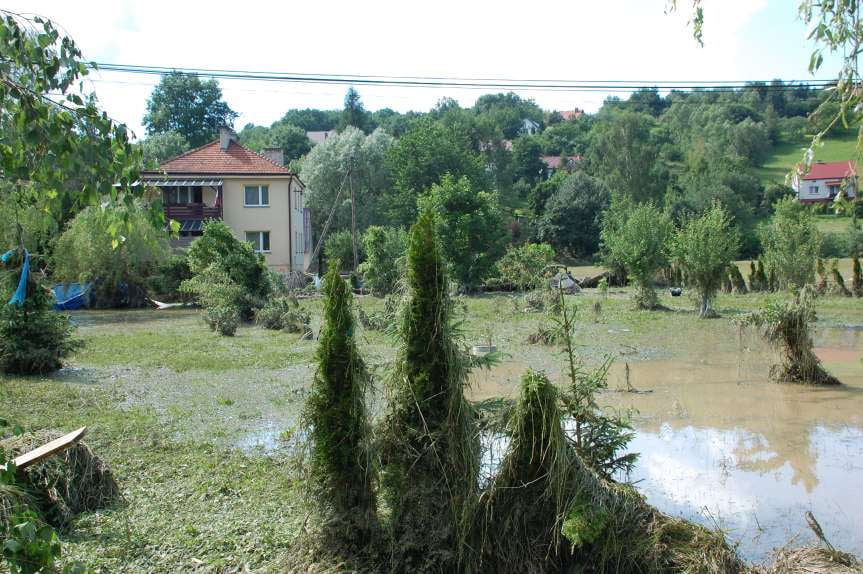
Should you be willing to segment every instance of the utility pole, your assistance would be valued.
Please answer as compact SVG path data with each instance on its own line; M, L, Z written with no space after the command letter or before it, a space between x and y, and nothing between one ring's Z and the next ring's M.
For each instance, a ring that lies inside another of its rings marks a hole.
M353 261L353 271L356 272L358 267L358 251L357 242L356 219L356 205L354 192L352 184L353 163L354 159L352 155L349 160L349 167L348 171L349 183L349 187L351 199L352 235Z

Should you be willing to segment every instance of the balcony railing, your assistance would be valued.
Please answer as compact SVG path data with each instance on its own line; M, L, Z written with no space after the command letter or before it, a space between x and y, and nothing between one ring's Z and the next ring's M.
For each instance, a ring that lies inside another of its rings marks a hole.
M222 219L222 211L221 207L211 207L204 204L173 204L164 206L165 214L167 218L179 221L188 220L197 220Z

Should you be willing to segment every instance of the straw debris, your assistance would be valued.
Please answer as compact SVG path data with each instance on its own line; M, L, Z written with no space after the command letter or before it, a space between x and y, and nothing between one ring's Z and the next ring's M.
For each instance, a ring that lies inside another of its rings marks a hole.
M23 470L25 488L31 495L46 522L58 528L67 528L78 514L108 507L120 496L119 488L111 470L85 443L79 442L72 447L43 461ZM0 440L0 448L16 457L65 434L55 430L42 430ZM5 525L6 518L4 514L16 504L15 494L5 489L0 492L0 517Z

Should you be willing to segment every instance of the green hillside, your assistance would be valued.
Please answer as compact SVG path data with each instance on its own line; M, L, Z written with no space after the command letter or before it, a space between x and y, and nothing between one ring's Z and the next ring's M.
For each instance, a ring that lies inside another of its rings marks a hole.
M784 184L786 175L793 169L794 165L801 161L805 150L812 141L805 137L793 142L781 142L774 147L764 166L755 170L765 184L772 182ZM816 159L826 161L840 161L853 159L856 155L857 129L849 129L843 133L832 135L816 150Z

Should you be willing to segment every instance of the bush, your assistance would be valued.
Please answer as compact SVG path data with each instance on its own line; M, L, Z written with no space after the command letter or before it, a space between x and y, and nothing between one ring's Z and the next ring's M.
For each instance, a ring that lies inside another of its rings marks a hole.
M89 207L79 213L59 238L54 253L53 262L54 278L64 282L91 283L90 300L92 306L103 308L140 307L147 304L148 287L149 279L166 260L169 248L166 234L152 225L144 205L136 204L131 207L122 206L113 208Z
M236 307L228 305L218 305L220 306L210 307L205 310L204 319L211 329L223 336L234 336L240 322L240 315L239 311Z
M816 261L820 248L821 236L811 211L804 205L790 198L786 198L777 202L774 216L771 222L761 229L761 233L765 263L769 275L775 276L779 288L800 288L813 280Z
M404 271L405 261L405 252L407 241L407 234L402 228L373 226L367 229L363 236L363 243L368 259L360 266L360 270L363 275L364 284L374 295L383 296L390 294L396 289L398 282Z
M257 311L255 317L256 323L267 329L276 330L285 330L291 333L310 333L310 315L300 307L296 298L290 295L282 295L270 299L267 305Z
M832 232L823 233L819 254L821 258L839 258L849 256L849 236Z
M480 286L493 270L497 260L504 254L507 234L505 222L499 206L497 194L476 190L467 176L457 180L447 173L441 179L439 184L434 184L421 202L425 208L431 209L435 216L436 232L453 277L464 289L471 290Z
M330 233L324 244L324 254L327 261L332 262L340 259L341 262L339 271L346 272L353 270L354 257L353 252L352 233L348 230L343 230L334 233ZM363 243L358 236L357 243L357 252L358 262L362 262L365 256Z
M601 238L608 267L613 269L623 267L634 280L638 289L635 300L638 308L651 309L658 306L658 298L653 288L654 279L658 271L668 263L668 241L673 232L673 225L668 215L649 203L639 205L623 202L608 210L604 217Z
M177 248L156 270L155 274L148 280L148 288L154 298L165 301L181 301L189 298L189 294L184 292L180 288L183 282L191 278L192 274L189 268L186 250Z
M543 243L539 244L526 244L520 247L510 247L505 254L497 264L500 281L503 285L511 285L521 291L525 291L537 288L542 282L544 272L554 260L555 254L553 249L549 244Z
M0 287L0 358L0 372L12 374L43 374L55 371L62 367L62 360L82 344L72 338L73 327L68 316L53 312L51 294L37 279L34 273L29 273L26 290L26 298L21 306L6 303L18 286L21 270L22 257L17 253L6 262Z
M230 336L234 334L239 323L243 318L242 309L248 306L248 299L243 287L232 281L228 274L214 267L209 267L202 272L183 282L180 290L194 295L199 303L205 310L203 317L211 329L223 335Z
M222 221L212 221L205 224L203 235L192 243L188 251L188 264L193 278L182 283L181 290L195 295L202 307L219 306L218 301L230 300L232 305L238 309L242 320L249 320L253 318L255 309L262 307L266 302L273 287L262 255L254 252L251 245L236 239L231 229ZM228 284L236 288L228 289ZM212 289L208 284L213 283Z

